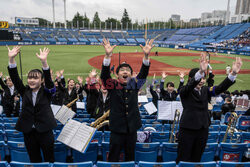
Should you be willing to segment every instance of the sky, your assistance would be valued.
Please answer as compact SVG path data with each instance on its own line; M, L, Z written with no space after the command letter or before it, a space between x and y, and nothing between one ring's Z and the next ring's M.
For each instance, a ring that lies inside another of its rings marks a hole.
M120 20L122 16L125 7L127 9L129 16L134 23L137 19L139 22L145 19L156 21L167 21L171 16L171 14L177 14L181 15L181 20L187 21L192 18L200 18L202 12L211 12L214 10L226 10L228 0L66 0L67 7L66 10L66 19L71 21L77 11L78 12L83 15L85 12L90 20L93 20L94 14L97 11L102 21L103 21L109 17L112 17ZM52 0L0 0L0 4L1 8L0 13L0 21L7 21L14 24L15 17L25 17L29 18L38 17L46 19L52 21L53 17L52 12ZM64 5L63 0L55 0L55 14L56 22L61 21L59 22L64 22ZM230 10L234 13L236 4L236 0L231 0L230 6Z

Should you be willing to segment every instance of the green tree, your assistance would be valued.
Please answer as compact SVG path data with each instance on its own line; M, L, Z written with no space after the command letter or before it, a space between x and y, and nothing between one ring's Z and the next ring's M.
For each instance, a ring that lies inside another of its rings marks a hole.
M73 23L73 27L78 28L84 27L83 26L83 16L79 14L81 13L77 12L74 16L72 21Z
M124 9L123 15L121 21L123 29L127 28L127 24L129 27L131 24L131 19L129 17L128 13L126 9Z
M119 20L118 20L114 18L109 18L105 20L105 21L107 25L107 29L111 29L111 22L112 24L112 29L116 29L116 23L118 27L120 27L120 23Z
M83 17L84 27L87 28L89 24L90 21L86 14L86 12Z
M93 19L93 26L95 23L95 26L99 28L100 26L101 21L99 17L98 12L96 12Z

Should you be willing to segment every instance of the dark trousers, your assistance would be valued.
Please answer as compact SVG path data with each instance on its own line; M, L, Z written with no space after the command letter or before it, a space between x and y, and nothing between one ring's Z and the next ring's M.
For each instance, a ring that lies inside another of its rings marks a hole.
M208 128L203 128L198 130L194 130L182 128L181 127L179 131L178 142L178 153L176 161L176 163L179 163L179 161L196 162L200 162L201 160L202 155L205 149L208 137Z
M111 132L110 137L110 144L108 161L111 162L119 162L120 154L122 149L124 149L125 155L125 161L134 161L135 159L135 149L137 138L137 132L121 134L122 133L117 133Z
M54 162L54 137L53 132L52 130L45 132L41 133L37 132L34 128L30 133L24 133L24 141L30 160L30 162L36 163L37 162L42 162L41 150L42 150L45 163L46 162Z

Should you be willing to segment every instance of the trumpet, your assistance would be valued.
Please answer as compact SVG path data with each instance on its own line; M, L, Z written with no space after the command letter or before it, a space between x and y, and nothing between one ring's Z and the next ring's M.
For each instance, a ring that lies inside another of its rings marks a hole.
M232 142L234 134L234 132L237 132L236 126L237 120L238 122L238 118L239 116L234 112L232 112L229 118L229 120L225 134L223 138L223 141L221 142L226 142L226 140L229 133L231 137L230 138L230 143Z
M174 119L171 129L170 137L169 142L171 143L175 143L177 138L176 135L179 125L180 111L177 109L176 109L174 117Z
M110 114L110 110L108 110L108 111L95 121L90 124L90 126L95 128L98 129L99 129L104 126L109 124L109 120L106 120L106 119L109 115Z

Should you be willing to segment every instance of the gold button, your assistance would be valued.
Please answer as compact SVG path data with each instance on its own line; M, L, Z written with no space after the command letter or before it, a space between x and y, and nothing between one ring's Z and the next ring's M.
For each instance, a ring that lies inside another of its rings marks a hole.
M128 108L128 105L126 105L126 108Z
M127 96L125 99L128 100Z
M126 112L126 115L128 115L128 112Z
M128 90L124 90L127 92L128 92Z

